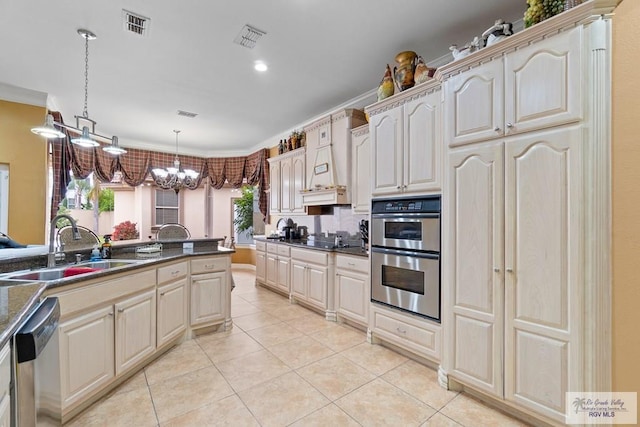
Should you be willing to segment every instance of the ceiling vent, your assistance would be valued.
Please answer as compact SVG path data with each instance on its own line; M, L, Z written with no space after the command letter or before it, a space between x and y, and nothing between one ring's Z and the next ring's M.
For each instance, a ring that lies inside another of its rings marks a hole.
M234 40L234 43L238 44L244 47L251 49L255 46L257 42L260 37L267 33L254 27L250 25L246 24L241 30Z
M141 15L122 9L123 23L123 27L126 32L130 32L139 35L143 36L147 36L149 31L150 23L150 18L145 17Z
M195 118L198 114L197 113L189 112L181 110L178 110L177 113L180 116L191 118Z

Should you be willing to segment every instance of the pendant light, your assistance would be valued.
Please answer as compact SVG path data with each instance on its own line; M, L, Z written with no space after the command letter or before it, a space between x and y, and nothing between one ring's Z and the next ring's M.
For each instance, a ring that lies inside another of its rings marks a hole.
M89 119L88 110L88 73L89 41L96 39L96 35L89 30L79 29L77 31L79 35L85 39L85 74L84 97L84 107L82 117L76 116L76 125L78 125L80 119L91 122L95 129L95 121ZM82 147L94 147L99 146L99 143L91 138L89 134L89 130L88 126L83 126L81 137L76 137L71 139L71 142Z
M53 115L47 113L44 125L32 128L31 132L37 135L42 136L48 139L62 138L66 135L59 130L55 128Z
M178 156L178 134L182 131L178 130L172 130L176 135L176 152L173 167L167 167L166 169L158 168L151 169L156 185L161 188L166 190L173 189L177 193L183 188L193 189L197 188L198 182L197 180L199 173L191 169L182 170Z
M113 136L112 139L111 145L107 145L103 147L103 151L107 152L110 154L115 155L119 155L127 153L127 150L119 146L118 140L118 136Z

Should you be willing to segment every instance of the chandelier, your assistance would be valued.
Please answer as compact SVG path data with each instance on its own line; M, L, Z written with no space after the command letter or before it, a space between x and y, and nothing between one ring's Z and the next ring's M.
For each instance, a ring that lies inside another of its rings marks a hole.
M199 173L191 169L181 169L180 162L178 156L178 134L182 131L178 130L172 130L176 135L176 152L173 167L167 167L166 169L158 168L152 169L152 174L156 185L161 188L167 190L171 189L175 191L176 195L182 188L195 189L198 185L198 179Z
M71 126L56 122L51 114L46 115L44 125L30 129L32 132L48 139L57 138L61 138L66 135L54 126L65 128L80 135L71 139L72 143L85 148L96 147L100 145L96 140L97 138L111 144L103 147L104 151L114 155L119 155L128 152L119 146L117 135L110 138L95 133L95 121L89 118L88 109L88 60L89 56L88 41L96 39L96 35L90 31L85 29L77 29L78 34L85 39L85 66L84 105L82 116L75 116L76 122L76 127ZM80 121L87 123L80 128ZM89 122L91 125L91 131L88 127Z

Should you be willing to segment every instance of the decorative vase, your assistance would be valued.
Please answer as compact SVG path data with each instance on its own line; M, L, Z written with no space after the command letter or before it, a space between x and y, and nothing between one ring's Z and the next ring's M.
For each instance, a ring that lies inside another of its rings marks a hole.
M394 94L394 84L391 72L390 66L387 64L385 73L381 81L377 91L378 101L380 101Z
M399 90L403 91L414 86L414 76L417 60L417 54L412 51L405 51L396 55L395 60L398 64L398 66L394 66L394 79Z

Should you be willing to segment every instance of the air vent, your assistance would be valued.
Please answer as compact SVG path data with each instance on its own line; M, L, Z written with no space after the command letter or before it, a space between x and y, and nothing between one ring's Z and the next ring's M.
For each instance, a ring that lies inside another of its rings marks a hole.
M199 114L197 113L189 112L181 110L178 110L177 113L180 116L182 116L190 118L194 118Z
M234 40L234 43L238 44L244 47L251 49L255 46L257 42L260 37L267 33L247 24L241 30Z
M150 22L150 18L145 17L141 15L122 9L123 23L123 27L125 31L133 33L139 35L143 36L147 36L149 31Z

